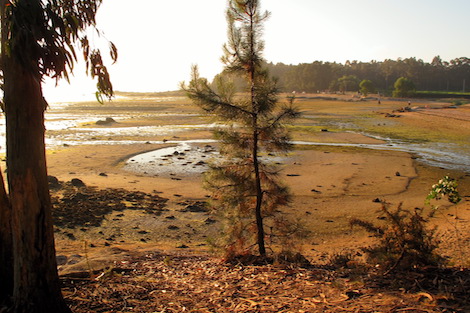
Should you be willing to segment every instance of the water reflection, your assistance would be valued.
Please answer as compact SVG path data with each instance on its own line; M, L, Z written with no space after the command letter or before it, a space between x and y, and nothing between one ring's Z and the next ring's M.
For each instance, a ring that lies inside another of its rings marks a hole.
M147 142L161 145L162 141L147 141L151 137L173 135L179 131L212 129L217 126L213 124L187 125L172 125L129 127L120 127L118 123L111 127L82 127L86 123L91 124L97 121L102 120L109 116L108 114L98 114L82 113L76 110L71 111L66 109L68 105L64 104L50 108L46 113L46 145L48 149L54 149L67 145L131 145ZM294 144L307 145L356 147L368 149L404 151L415 155L417 159L433 166L470 172L470 145L436 142L413 143L389 138L384 138L367 134L362 134L370 137L381 140L383 144L328 143L299 141ZM209 152L205 150L205 145L213 143L213 140L193 140L187 141L171 140L166 143L176 145L169 150L161 149L155 152L134 157L132 162L128 162L129 170L149 173L149 164L153 164L162 171L168 162L162 162L162 155L178 152L186 155L176 155L173 159L172 167L185 168L185 171L201 171L204 166L194 164L206 158L216 151ZM5 121L2 115L0 121L0 153L5 153ZM114 113L113 118L117 121L131 118L130 114L125 112ZM169 114L158 112L144 112L145 116L164 116ZM169 115L177 115L180 113L173 113ZM138 164L147 164L142 167Z

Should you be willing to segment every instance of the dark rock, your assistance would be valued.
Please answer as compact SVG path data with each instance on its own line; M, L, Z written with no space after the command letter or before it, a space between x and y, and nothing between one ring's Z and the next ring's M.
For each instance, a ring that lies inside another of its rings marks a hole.
M96 123L96 125L107 125L112 124L117 122L113 119L114 118L108 117L104 120L98 120Z
M381 203L381 200L378 198L376 198L372 200L372 202L379 203Z
M57 265L64 265L66 264L68 260L67 256L61 255L57 255L56 257Z
M109 176L105 173L103 172L98 175L100 176L106 177Z
M208 210L205 203L203 202L197 202L186 206L182 211L183 212L191 212L195 213L200 212L208 212Z
M186 249L190 247L184 244L179 244L181 245L177 245L176 248L181 249Z
M177 230L180 228L178 226L174 225L169 225L167 228L170 230Z
M207 218L205 221L205 224L213 224L217 222L217 221L211 218Z
M48 176L48 179L49 187L54 189L62 187L61 186L60 182L57 177L53 176Z
M397 171L395 174L396 177L397 175L397 177L401 176L400 172Z
M170 216L165 217L166 219L171 220L175 220L176 218L176 217L172 215Z
M65 233L65 234L68 238L72 240L76 240L76 238L73 233Z
M71 184L76 187L84 187L86 186L84 182L81 180L77 178L73 178L71 181Z

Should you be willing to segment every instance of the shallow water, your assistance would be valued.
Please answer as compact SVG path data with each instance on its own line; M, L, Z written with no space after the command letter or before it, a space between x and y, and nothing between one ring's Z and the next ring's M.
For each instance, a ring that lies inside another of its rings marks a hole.
M470 173L470 148L448 143L425 143L421 144L400 142L401 141L381 138L379 138L387 142L383 144L362 144L340 143L329 143L307 142L293 142L297 144L326 146L353 147L378 150L389 150L407 152L412 154L420 161L432 166L448 169L465 171Z
M218 156L213 147L209 145L202 148L194 144L211 143L215 141L204 140L199 141L174 141L170 142L177 145L173 147L159 149L141 154L128 159L125 166L125 170L150 175L157 175L170 173L174 174L203 173L208 167L204 164L195 165L201 161L205 162ZM327 143L299 141L294 141L293 144L302 145L333 146L338 147L354 147L368 149L401 151L413 154L417 160L432 166L453 170L459 170L470 173L470 150L463 150L457 145L437 143L418 144L402 143L399 141L381 138L386 143L380 144ZM210 149L210 154L208 157L206 149Z
M46 113L46 145L48 149L54 149L67 145L130 145L144 142L161 144L163 142L150 139L155 136L172 136L181 131L210 129L218 126L214 124L186 125L162 125L135 127L119 127L119 124L115 124L111 127L83 127L82 124L92 124L99 120L111 117L117 121L132 118L131 114L124 111L92 114L75 110L69 110L70 103L53 104ZM363 135L382 140L383 144L322 143L316 142L294 142L298 144L330 146L359 147L369 149L402 151L412 153L418 160L433 166L470 172L470 141L468 145L450 143L430 142L417 143L401 141L396 139L384 138L362 133ZM165 143L174 144L176 148L167 148L134 157L127 164L129 170L154 175L165 172L200 172L204 170L205 166L194 164L207 158L209 153L204 150L204 145L215 142L211 140L198 140L184 141L172 140ZM2 115L0 119L0 153L5 153L5 121ZM176 151L185 153L185 155L173 158L171 162L163 162L162 157ZM146 111L139 115L139 117L162 116L168 115L159 111L152 112ZM183 113L175 112L169 115L178 115ZM342 123L341 119L333 122Z
M201 173L207 170L207 163L213 160L218 154L215 148L209 144L208 140L202 141L166 142L176 144L176 146L159 149L149 152L137 155L127 160L124 169L133 172L141 173L149 175L174 174L186 174Z

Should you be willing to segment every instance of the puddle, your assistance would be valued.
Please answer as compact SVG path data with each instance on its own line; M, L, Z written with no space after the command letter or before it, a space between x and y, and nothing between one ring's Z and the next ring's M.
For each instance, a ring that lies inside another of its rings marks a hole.
M177 146L160 149L137 155L129 159L124 167L125 170L149 175L175 175L201 173L207 170L207 163L211 161L219 155L215 148L206 141L199 141L199 143L207 143L204 145L198 145L196 141L179 142ZM167 143L177 143L168 141Z
M135 114L121 111L121 112L91 114L89 111L67 110L68 104L62 104L50 108L46 113L46 145L49 150L66 145L127 145L147 143L161 144L163 141L153 141L148 139L157 136L171 136L180 131L210 129L216 127L216 124L147 126L137 127L120 127L118 123L110 127L81 127L85 122L92 123L110 116L116 120L132 118ZM126 165L126 170L153 175L159 175L163 173L199 173L208 168L203 164L197 162L203 162L217 155L217 151L205 146L213 144L214 140L198 140L184 141L173 140L165 142L176 147L162 149L133 157ZM393 150L411 153L420 161L433 166L470 172L470 145L447 143L411 143L394 139L380 137L362 133L362 135L381 140L383 144L320 143L316 142L293 142L297 144L348 147L356 147L379 150ZM5 121L3 116L0 116L0 153L5 153ZM156 111L145 111L138 114L139 117L159 116L166 115ZM170 113L170 115L177 115L181 113ZM343 123L339 120L335 123Z
M134 156L127 161L124 168L128 171L149 175L173 175L201 173L208 169L206 164L208 160L213 160L219 156L215 148L209 143L214 143L214 140L194 140L190 141L168 141L168 143L177 145L174 147L164 148ZM292 143L299 145L310 145L344 147L355 147L367 149L382 150L389 150L407 152L412 154L420 161L429 165L448 169L459 170L466 172L470 172L470 150L465 151L467 154L456 153L449 150L459 150L458 145L446 144L439 143L426 145L402 143L392 140L379 138L387 143L380 144L327 143L298 141ZM286 158L278 158L271 160L277 162L282 162ZM194 144L205 144L204 146Z

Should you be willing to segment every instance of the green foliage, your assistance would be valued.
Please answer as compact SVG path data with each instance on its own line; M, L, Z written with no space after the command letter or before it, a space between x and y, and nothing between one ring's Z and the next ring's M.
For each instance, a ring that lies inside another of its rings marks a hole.
M260 13L258 1L247 1L233 0L229 2L227 13L228 29L228 41L224 48L224 55L222 59L225 64L224 75L219 75L211 85L206 79L200 77L197 67L193 67L191 79L188 85L183 83L181 87L193 101L208 113L215 116L226 125L215 131L215 136L220 142L220 153L225 159L212 165L206 176L206 188L212 191L216 213L225 221L223 244L228 257L249 253L252 246L257 246L261 256L265 256L265 219L274 219L278 212L278 208L288 204L290 200L288 189L278 181L278 171L272 161L262 159L261 155L287 152L291 147L289 135L285 125L298 116L299 112L293 107L293 98L289 99L285 105L279 105L277 84L263 67L264 62L261 56L264 45L261 39L262 24L270 14ZM235 79L244 81L240 84L248 89L243 93L236 93Z
M457 189L458 185L457 180L453 179L446 175L445 177L438 181L438 183L433 185L430 192L426 198L425 204L429 205L431 200L439 200L443 198L443 197L447 197L448 201L454 204L461 202L461 197ZM436 206L432 208L437 208Z
M338 83L339 91L343 92L350 91L357 91L359 86L359 81L357 77L353 75L345 75L338 79Z
M417 90L427 90L459 92L463 90L470 91L470 57L460 57L449 61L437 60L430 63L414 58L400 58L396 60L387 59L383 61L372 61L368 62L348 61L344 64L333 62L323 62L317 61L295 65L267 63L267 67L274 76L279 78L279 83L284 92L300 91L313 92L329 90L338 91L331 83L344 76L352 75L367 80L373 81L376 87L381 93L392 94L393 84L399 77L407 77L415 82ZM462 95L455 95L461 97L469 97ZM420 95L427 96L425 93Z
M399 77L394 84L393 98L394 97L398 97L402 98L407 97L412 97L415 95L416 89L414 84L410 79L403 77Z
M385 225L375 225L369 222L357 219L352 219L349 223L353 226L360 226L379 239L379 244L363 249L367 254L369 262L379 265L384 271L389 272L395 269L404 270L410 270L421 267L428 266L437 266L443 263L443 258L435 252L439 244L435 238L435 229L430 229L426 228L427 221L422 215L422 211L417 208L412 211L404 210L400 204L395 210L391 210L388 203L382 203L381 211L385 219Z
M97 88L99 93L109 97L113 96L113 90L108 71L103 62L100 51L91 47L85 30L90 27L96 28L96 14L102 0L61 0L33 1L19 0L9 2L6 7L3 34L6 55L13 57L25 68L40 79L45 75L57 79L64 78L69 81L69 74L73 72L74 64L77 60L76 43L80 47L90 76L98 79ZM116 62L118 54L116 46L110 42L109 47L112 60Z
M376 92L375 86L372 81L368 80L362 80L359 85L360 91L363 95L367 97L368 95L368 94Z
M468 99L470 98L470 93L466 92L462 92L436 91L425 91L419 90L421 91L416 91L416 96L422 98L441 98L439 99L458 98L463 100L453 100L456 102L461 102L459 103L464 104L468 103L468 100L466 102L464 99Z

